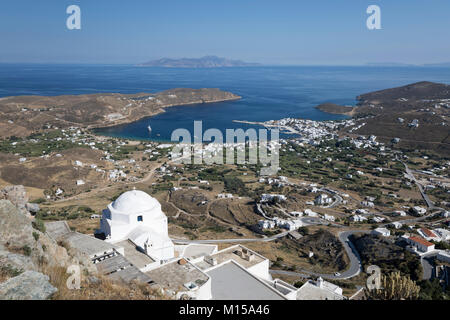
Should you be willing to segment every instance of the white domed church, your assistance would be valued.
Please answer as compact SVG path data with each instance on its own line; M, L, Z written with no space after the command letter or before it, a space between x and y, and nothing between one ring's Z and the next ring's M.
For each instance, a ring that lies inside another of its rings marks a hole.
M107 242L114 243L126 240L130 240L138 247L156 260L163 261L174 258L174 245L168 235L168 221L166 215L162 212L160 203L154 198L142 191L136 190L132 190L124 193L111 203L108 206L103 212L100 224L100 232L104 233Z

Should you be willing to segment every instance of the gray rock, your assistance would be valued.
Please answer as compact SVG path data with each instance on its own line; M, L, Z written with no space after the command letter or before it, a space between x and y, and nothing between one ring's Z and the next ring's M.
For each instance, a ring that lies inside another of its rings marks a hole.
M0 199L3 199L11 201L22 213L26 213L26 203L27 205L29 199L25 189L24 186L20 185L16 185L14 186L8 186L1 190L0 193Z
M19 269L21 260L24 266L20 269L27 270L32 269L29 262L30 258L35 265L45 262L51 266L64 266L71 263L70 258L65 248L60 246L46 235L39 232L32 227L31 219L27 216L23 215L19 211L10 201L0 199L0 265L4 261ZM18 255L12 255L12 253L17 253L17 249L23 248L27 245L31 250L31 254L29 257ZM32 233L37 232L40 238L36 241ZM6 250L10 253L1 252Z
M101 283L100 279L94 276L90 276L88 279L89 283L96 285Z
M10 251L4 250L0 245L0 266L8 266L16 270L33 270L37 268L30 257L19 254L8 252Z
M31 220L26 216L20 213L18 209L8 200L0 200L0 244L8 245L10 247L16 247L20 248L26 245L28 245L30 248L34 246L35 241L32 235L33 229L31 224Z
M26 206L26 208L30 213L35 214L39 212L40 208L41 207L37 204L33 203L27 203Z
M34 271L26 271L20 275L10 279L5 282L0 284L0 300L42 300L49 299L58 290L50 284L49 277L41 273Z

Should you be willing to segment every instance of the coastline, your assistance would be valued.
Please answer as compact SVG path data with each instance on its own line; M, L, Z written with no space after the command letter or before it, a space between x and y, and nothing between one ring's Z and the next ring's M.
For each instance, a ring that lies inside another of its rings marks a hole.
M234 101L242 99L242 97L238 96L236 98L222 99L212 100L208 100L201 102L192 102L177 104L179 103L160 106L160 109L150 114L144 116L133 118L126 118L118 120L113 123L109 123L104 125L100 124L89 125L85 128L89 130L108 128L117 126L124 125L139 121L146 118L150 118L162 113L166 112L167 108L175 107L188 106L217 103L230 101Z
M32 134L44 132L50 129L64 129L72 127L89 130L107 128L131 123L163 113L168 108L178 106L188 106L210 104L229 101L240 100L242 97L229 92L214 88L193 89L185 88L177 88L154 93L143 93L129 94L113 93L74 95L44 96L17 96L3 97L0 101L0 138L7 138L13 136L26 137Z
M233 120L233 122L238 123L249 124L254 125L258 125L263 126L267 128L280 128L284 129L286 134L291 134L300 135L301 133L289 126L280 125L276 124L270 124L263 122L255 122L243 120ZM275 121L278 120L280 119L276 119Z
M352 117L357 111L358 106L345 106L339 105L332 103L324 103L319 105L315 106L315 110L316 109L329 114L342 115L344 115Z

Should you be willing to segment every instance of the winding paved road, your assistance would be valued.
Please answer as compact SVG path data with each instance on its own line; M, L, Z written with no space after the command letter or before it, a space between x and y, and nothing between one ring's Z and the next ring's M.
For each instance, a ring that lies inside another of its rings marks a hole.
M344 247L350 262L349 268L345 271L341 273L331 274L325 274L307 270L299 270L299 272L271 269L269 273L274 274L304 277L314 276L319 277L326 279L348 279L357 276L363 270L360 256L354 245L349 239L351 235L360 233L369 234L371 230L350 230L348 231L343 231L338 234L338 238ZM229 243L262 242L269 242L286 236L289 232L284 232L277 235L270 237L250 239L229 239L207 240L187 240L173 239L173 242L185 244L193 243L206 244ZM401 221L404 223L411 223L427 219L429 217L433 216L440 211L444 209L435 206L434 204L425 193L422 187L417 181L411 171L405 163L401 161L404 164L406 172L417 185L421 194L430 210L440 210L424 216ZM421 263L424 269L424 279L429 279L432 275L432 266L428 261L429 256L425 256L421 258ZM325 224L321 219L312 217L302 217L302 222L307 225L320 224ZM259 204L257 204L257 211L267 219L271 219L265 213ZM332 193L329 189L322 188L321 191ZM336 202L341 203L342 199L339 197ZM380 226L388 225L384 224Z
M423 275L422 279L425 280L430 280L435 277L434 266L433 258L435 258L436 257L438 253L436 252L430 252L432 253L425 254L420 257L420 261L423 269Z
M340 232L338 235L339 241L342 243L350 261L350 265L347 270L338 275L332 274L325 274L307 270L301 270L298 272L271 269L269 273L303 277L313 276L320 277L327 279L348 279L358 275L361 272L362 268L360 257L353 244L349 239L352 234L361 233L370 233L370 231L364 230L352 230ZM172 239L175 243L182 244L207 244L230 243L262 242L270 242L285 236L290 232L284 232L274 236L265 238L241 239L227 239L205 240L194 240Z
M357 233L370 233L370 231L364 230L353 230L349 231L344 231L339 233L338 237L341 242L342 243L350 261L350 265L348 269L340 274L325 274L307 270L300 270L299 272L280 270L270 270L270 273L275 274L279 274L284 275L305 277L310 276L321 277L325 279L348 279L357 276L362 270L362 266L359 254L353 244L349 239L350 236Z

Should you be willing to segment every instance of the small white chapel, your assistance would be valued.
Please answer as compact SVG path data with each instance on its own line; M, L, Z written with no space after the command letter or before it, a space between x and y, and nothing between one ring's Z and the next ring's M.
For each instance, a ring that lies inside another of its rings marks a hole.
M100 232L104 233L107 242L116 243L125 240L130 240L143 251L154 259L163 262L173 258L174 256L174 245L168 235L168 221L166 215L162 212L160 203L154 198L142 191L136 190L132 190L124 193L111 203L108 206L103 212L100 224Z

